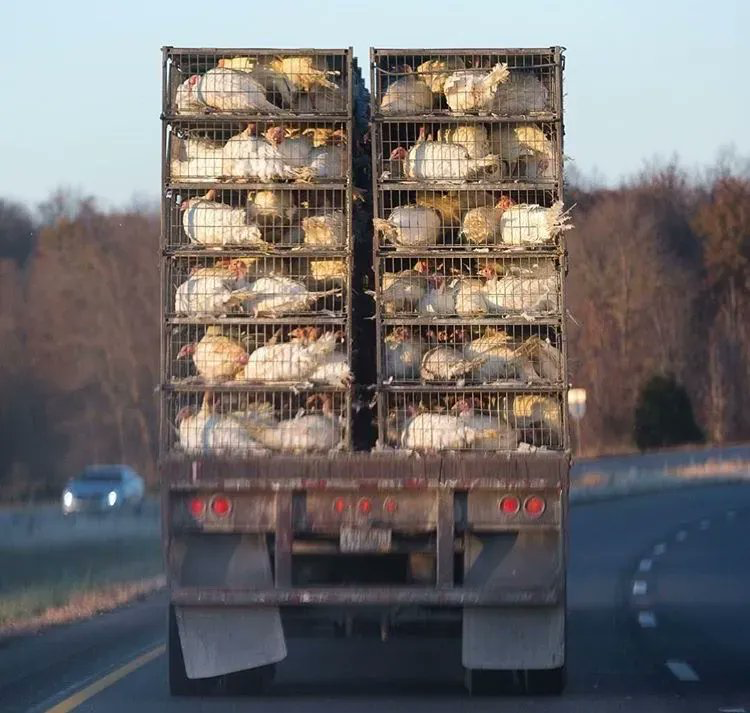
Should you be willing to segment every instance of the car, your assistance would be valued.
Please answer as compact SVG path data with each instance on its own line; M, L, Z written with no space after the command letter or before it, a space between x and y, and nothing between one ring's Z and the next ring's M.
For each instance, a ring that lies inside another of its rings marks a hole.
M93 465L87 467L76 477L68 481L62 493L61 501L63 514L67 516L79 513L107 513L127 511L140 512L144 501L145 489L143 478L130 467L126 465Z

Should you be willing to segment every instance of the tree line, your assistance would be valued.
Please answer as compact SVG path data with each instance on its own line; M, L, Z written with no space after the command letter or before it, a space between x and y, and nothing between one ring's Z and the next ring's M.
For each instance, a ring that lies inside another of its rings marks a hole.
M580 428L584 452L595 453L698 439L719 443L750 439L750 411L743 402L750 392L750 207L750 171L738 161L724 159L698 177L675 163L650 168L614 187L603 187L569 175L566 203L573 207L574 229L567 234L569 274L567 284L570 383L588 389L588 412ZM61 190L33 210L10 200L0 202L0 500L55 496L64 480L92 462L125 462L140 470L153 485L157 479L159 322L158 213L142 201L122 210L102 210L93 199Z

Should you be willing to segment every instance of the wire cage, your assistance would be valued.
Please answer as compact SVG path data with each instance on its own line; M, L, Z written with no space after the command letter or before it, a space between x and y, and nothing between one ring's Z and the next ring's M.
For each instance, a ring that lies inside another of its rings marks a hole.
M447 121L418 122L388 119L380 122L376 134L375 152L377 157L375 172L381 181L415 181L441 183L471 182L494 183L502 181L526 181L532 183L549 183L557 180L561 173L558 126L556 122L463 122Z
M251 255L213 257L180 255L169 258L166 264L166 316L189 318L224 317L282 318L303 315L316 315L328 317L343 317L347 314L350 270L348 257L302 257L286 258Z
M167 374L170 384L192 387L199 385L230 385L240 387L252 385L278 385L297 389L304 384L345 390L351 385L352 377L350 346L345 325L336 323L288 324L246 322L241 324L178 324L166 333L165 357Z
M188 456L213 455L228 457L240 457L248 455L272 455L279 452L300 454L328 452L348 448L351 440L349 414L352 401L348 392L314 389L276 391L267 387L263 390L241 389L167 390L164 395L164 421L163 444L166 451L183 453Z
M352 95L352 49L198 49L165 47L164 51L164 81L163 112L169 116L216 114L261 114L342 115L351 113Z
M378 402L378 415L380 426L380 446L422 452L483 450L488 451L511 451L535 448L559 449L565 446L563 399L558 391L505 390L495 389L480 390L467 388L438 391L411 390L401 391L380 391Z
M431 188L409 189L393 186L377 191L374 209L374 224L377 249L382 253L422 254L426 251L441 250L514 251L547 250L559 248L561 235L566 229L568 214L557 199L557 191L549 189L525 188L442 190Z
M530 321L546 315L560 314L561 308L561 283L560 262L558 258L531 256L484 255L477 257L469 253L462 256L450 253L436 257L404 257L392 255L380 258L378 266L376 301L380 308L381 315L420 318L427 321L448 317L459 317L476 321L485 318L520 317Z
M247 122L234 120L210 121L204 120L184 120L167 125L164 174L168 183L175 185L230 183L234 184L292 182L342 182L351 172L351 150L347 148L349 124L345 121L318 121L314 124L284 120L255 120Z
M559 323L510 323L480 324L459 320L443 320L428 325L390 320L383 327L384 336L379 342L382 385L421 384L439 389L443 386L493 385L499 388L540 387L561 387L564 380L561 337Z
M561 110L560 79L563 60L561 47L541 49L450 50L402 49L371 49L372 85L375 98L372 111L379 116L444 114L459 115L491 114L505 117L553 115Z
M351 232L350 210L347 191L342 188L301 188L287 184L282 188L265 188L258 190L241 190L232 188L188 189L170 190L167 195L168 228L165 232L165 247L170 250L213 251L222 248L248 249L267 253L293 251L342 251L351 249Z

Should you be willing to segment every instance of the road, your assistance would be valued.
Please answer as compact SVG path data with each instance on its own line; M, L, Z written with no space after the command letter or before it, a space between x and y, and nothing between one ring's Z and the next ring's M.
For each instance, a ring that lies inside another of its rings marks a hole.
M394 713L458 711L601 711L750 712L750 489L750 485L710 486L575 505L572 510L569 575L569 686L560 699L519 698L472 699L463 691L459 641L451 637L422 639L398 638L383 642L366 639L291 639L290 656L278 669L275 685L264 698L169 699L166 688L166 661L157 647L164 641L164 598L163 594L87 622L0 644L0 709L5 712L52 709L57 713L72 710L92 712L209 711L317 712L390 711Z

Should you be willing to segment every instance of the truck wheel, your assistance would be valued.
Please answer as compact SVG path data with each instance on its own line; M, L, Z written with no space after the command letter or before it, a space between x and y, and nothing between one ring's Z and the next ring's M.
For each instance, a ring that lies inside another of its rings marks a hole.
M204 695L210 691L214 679L191 679L187 677L177 624L175 610L173 605L169 605L168 624L168 644L167 649L169 677L169 688L171 696L195 696Z
M525 693L532 695L559 695L563 693L566 683L566 669L564 665L562 667L550 669L533 669L525 671L525 675L523 678Z

